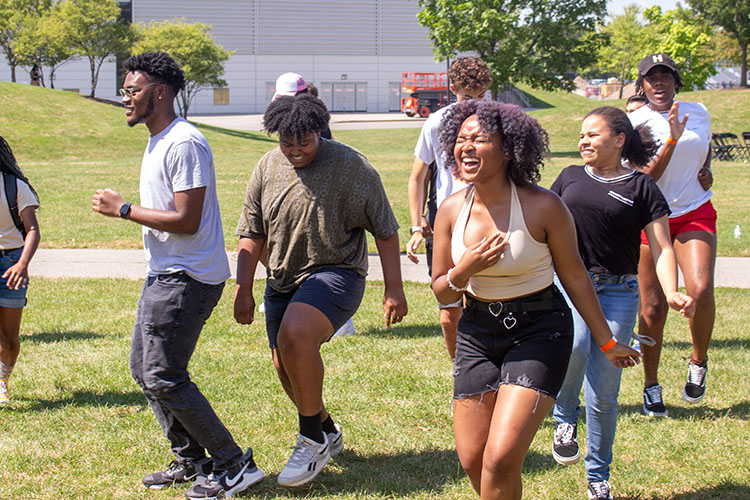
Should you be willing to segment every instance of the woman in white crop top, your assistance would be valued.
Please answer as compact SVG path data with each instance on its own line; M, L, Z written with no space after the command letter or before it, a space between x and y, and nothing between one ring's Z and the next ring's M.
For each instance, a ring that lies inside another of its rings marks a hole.
M441 145L446 155L446 165L453 165L454 173L470 184L468 188L449 197L439 208L434 231L433 290L440 303L456 302L464 295L465 305L458 329L454 374L454 432L459 458L481 499L521 499L521 467L535 433L552 406L567 368L573 338L571 313L562 296L552 282L553 263L570 298L590 325L594 337L612 363L622 368L638 363L638 353L614 340L601 311L590 280L577 251L575 226L570 214L558 196L535 185L547 146L547 133L517 106L494 102L470 101L458 104L448 112L442 124Z
M4 138L0 136L0 172L10 176L0 175L0 406L9 403L8 380L15 365L20 351L19 332L23 309L26 303L26 293L28 282L28 266L39 244L40 236L35 212L39 204L36 194L21 171L10 147ZM16 199L7 201L4 181L8 179L16 183ZM10 210L10 204L16 205L19 218L25 230L25 235L20 231L14 220Z

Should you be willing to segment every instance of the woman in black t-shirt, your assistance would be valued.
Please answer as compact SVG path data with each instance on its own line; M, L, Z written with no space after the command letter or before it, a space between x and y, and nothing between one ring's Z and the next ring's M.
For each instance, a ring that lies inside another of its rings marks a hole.
M645 230L662 287L671 307L688 317L694 313L693 299L677 291L676 261L669 236L668 223L669 207L653 178L630 167L645 164L656 151L656 145L647 126L633 128L627 116L622 110L612 107L602 107L592 111L583 120L578 147L585 166L570 166L563 170L551 187L564 201L572 213L576 226L580 254L593 282L601 307L617 342L629 343L637 317L638 299L637 271L640 248L640 231ZM556 461L564 466L579 461L576 424L580 410L579 394L585 378L586 383L584 392L586 408L588 452L585 459L590 499L610 499L609 471L617 417L617 400L622 370L610 364L594 342L587 325L571 305L574 315L574 345L566 377L555 404L554 415L557 424L553 444L553 454Z

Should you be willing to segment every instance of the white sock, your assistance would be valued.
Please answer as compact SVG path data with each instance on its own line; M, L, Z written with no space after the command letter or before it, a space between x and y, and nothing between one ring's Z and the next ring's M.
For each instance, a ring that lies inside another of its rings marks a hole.
M5 380L9 379L10 376L13 369L15 365L6 365L4 362L0 361L0 380Z

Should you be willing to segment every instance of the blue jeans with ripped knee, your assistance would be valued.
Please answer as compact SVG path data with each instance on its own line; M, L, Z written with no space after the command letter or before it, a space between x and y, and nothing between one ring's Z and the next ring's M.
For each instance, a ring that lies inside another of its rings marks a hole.
M576 423L581 410L579 396L583 385L586 411L586 431L587 451L585 460L588 481L603 481L609 479L613 445L616 427L618 398L622 369L615 367L599 349L583 319L571 304L574 320L574 343L566 377L558 395L553 412L556 423ZM637 317L638 303L638 283L636 275L607 275L590 273L598 299L608 324L617 342L629 344Z

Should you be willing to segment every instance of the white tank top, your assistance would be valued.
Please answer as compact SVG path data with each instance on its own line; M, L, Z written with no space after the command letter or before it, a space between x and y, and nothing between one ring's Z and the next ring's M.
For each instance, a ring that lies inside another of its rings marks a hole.
M528 295L548 287L553 281L553 271L552 258L547 244L538 242L530 235L524 220L522 209L515 184L511 182L511 202L508 233L509 231L508 244L500 259L494 265L479 272L470 277L467 292L473 296L486 301L506 300ZM474 197L474 190L472 186L466 198L455 223L451 241L451 251L453 262L457 263L465 252L464 234Z

